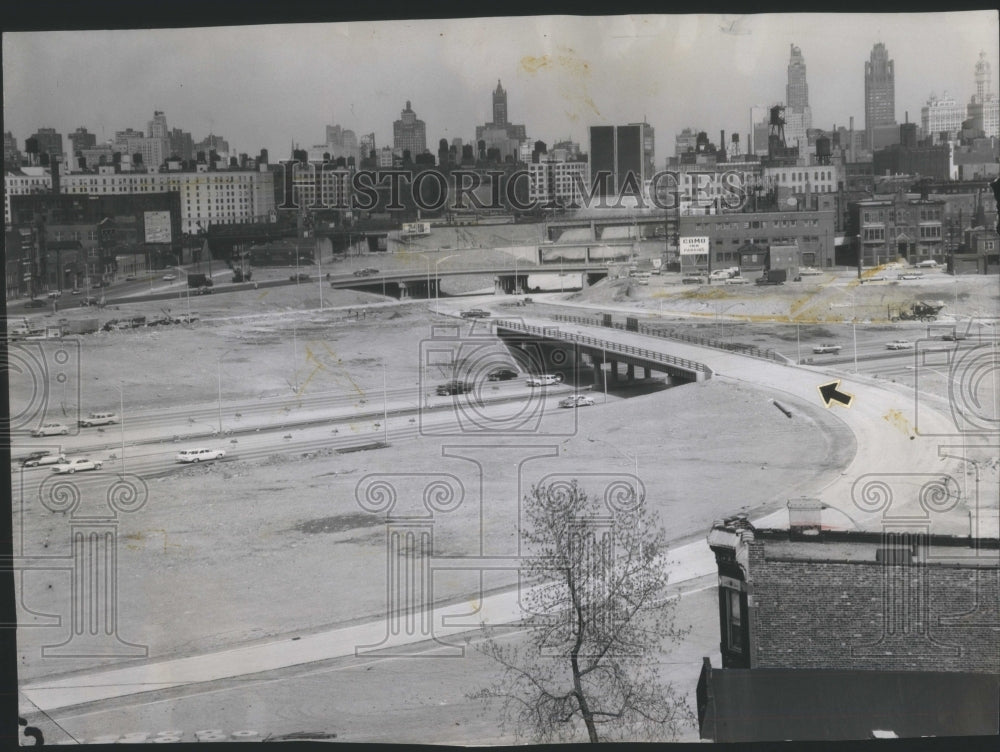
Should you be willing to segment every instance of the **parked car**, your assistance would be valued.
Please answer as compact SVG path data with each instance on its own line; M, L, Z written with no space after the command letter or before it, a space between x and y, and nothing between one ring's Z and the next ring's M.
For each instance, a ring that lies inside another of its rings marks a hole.
M912 280L919 279L923 278L924 274L917 272L906 272L897 275L897 279L904 280Z
M682 278L682 284L704 284L708 281L707 277L699 275L689 275Z
M911 349L914 347L914 343L910 341L902 340L897 340L887 343L886 348L889 350L898 350Z
M725 284L730 285L735 285L750 284L750 279L740 276L735 276L729 278L725 280Z
M517 371L509 368L498 368L491 371L487 374L487 381L503 381L515 379L518 375Z
M307 273L297 273L299 274L294 274L289 277L290 281L306 281L310 279L310 275Z
M594 398L584 395L574 395L564 399L559 402L559 407L564 408L573 408L583 406L591 406L595 404Z
M710 280L725 280L729 279L732 275L728 269L713 270L709 276Z
M918 263L914 265L918 268L934 268L938 267L938 261L931 259L918 262Z
M99 470L103 464L101 461L95 461L88 458L77 458L66 462L53 465L52 472L63 474L72 474L78 471Z
M965 333L954 331L942 335L941 339L948 341L961 341L967 339L967 335Z
M32 437L39 437L55 435L68 435L69 429L66 425L54 422L52 423L46 423L31 432Z
M93 305L97 305L99 303L99 299L95 297L91 296L86 296L81 299L80 307L85 307Z
M473 391L474 385L470 383L459 380L453 380L443 384L439 385L436 390L437 394L442 396L455 395L461 394Z
M175 458L177 462L186 463L197 463L201 461L218 460L224 458L226 454L225 450L221 449L196 448L182 450L177 454Z
M804 267L799 270L800 276L816 276L824 274L822 270L812 267Z
M379 273L379 269L367 267L354 271L354 276L359 277L371 276Z
M93 412L78 422L81 427L90 427L104 425L114 424L118 422L118 415L112 412Z
M59 299L62 295L62 290L55 290L47 293L47 297L50 299Z
M170 273L163 275L162 278L165 281L173 281L177 279L177 276L174 274L168 274Z
M490 312L482 309L471 309L466 311L462 311L459 315L463 318L483 318L492 316Z
M45 307L49 304L45 300L39 299L32 299L25 302L24 306L27 308L40 308Z
M561 375L549 375L536 375L530 376L527 380L527 385L532 386L539 386L556 385L562 382L562 378Z
M843 347L839 345L826 343L812 347L815 354L838 353Z
M21 466L26 468L33 467L37 467L41 465L50 465L68 462L66 456L61 454L53 455L47 452L43 455L37 456L30 456L21 462Z
M135 275L129 275L125 277L125 281L134 281L137 279Z
M78 295L82 293L83 292L79 289L73 289L71 292L72 295Z

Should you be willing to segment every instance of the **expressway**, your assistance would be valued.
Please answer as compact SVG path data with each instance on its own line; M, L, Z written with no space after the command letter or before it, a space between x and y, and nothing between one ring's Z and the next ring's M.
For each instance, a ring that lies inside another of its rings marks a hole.
M905 499L890 509L892 515L923 513L917 498L928 473L957 475L958 461L942 461L938 452L939 439L915 433L912 392L859 374L847 377L820 366L792 366L699 346L595 326L559 323L560 332L606 339L704 363L714 371L714 378L749 384L778 400L790 398L821 404L819 385L840 378L840 389L855 397L850 407L831 407L855 436L858 451L841 476L810 495L845 514L851 525L879 530L885 509L861 509L852 500L855 481L870 473L891 474ZM38 707L48 711L146 691L161 685L178 686L193 682L208 682L349 654L351 647L386 628L382 621L319 632L315 638L294 643L280 639L258 646L226 650L208 655L91 672L72 677L42 679L21 689ZM405 388L386 394L386 406L392 398L391 426L378 426L377 394L358 416L356 398L316 397L318 407L329 411L316 425L302 425L278 439L278 427L240 434L234 459L248 459L279 451L310 451L323 448L345 448L360 442L394 441L420 435L420 391ZM715 571L715 560L702 539L673 549L672 582L694 582ZM141 473L164 472L171 465L174 448L148 444L135 451L136 470ZM499 623L517 616L507 592L485 598L480 612ZM521 383L500 385L495 401L485 408L502 414L506 404L517 404L526 398ZM948 416L933 409L920 417L924 433L954 434L956 427ZM931 519L933 533L967 535L969 519L963 514ZM165 435L177 425L162 415L141 417L142 430ZM787 525L787 512L781 510L753 523L762 527ZM455 410L432 410L425 415L432 425L454 419ZM521 319L530 326L552 327L553 321L531 311ZM553 419L565 419L575 411L550 411ZM207 422L211 411L204 406L194 411ZM455 401L447 397L436 406L445 408ZM442 313L459 311L442 304ZM399 639L421 641L419 635ZM265 408L260 415L274 418Z

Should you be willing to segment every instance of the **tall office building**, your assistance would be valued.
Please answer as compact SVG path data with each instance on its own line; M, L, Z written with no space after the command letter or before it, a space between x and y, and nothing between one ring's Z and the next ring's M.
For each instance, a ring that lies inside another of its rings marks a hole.
M498 126L502 126L507 124L507 96L506 92L502 87L501 82L498 78L498 83L496 88L493 93L492 98L493 123Z
M968 117L973 120L972 127L978 130L982 130L987 137L998 137L1000 133L1000 101L992 88L990 64L986 58L985 52L981 52L975 67L976 94L972 97L967 109Z
M417 119L415 112L411 109L411 102L407 99L405 109L401 111L401 118L395 121L393 126L394 140L394 149L401 154L404 150L409 151L411 159L415 158L426 150L426 127L424 121Z
M67 136L72 144L72 151L74 155L78 152L82 152L85 149L93 149L96 145L96 135L89 133L85 127L77 127L75 131Z
M169 138L169 130L164 112L160 111L154 111L154 116L152 120L148 122L147 128L149 137L154 138Z
M643 192L645 181L651 177L646 170L645 128L651 128L646 124L633 124L622 126L590 126L590 181L600 196L614 196L624 189L629 193L636 191ZM610 173L610 180L598 182L597 177L602 172Z
M873 150L899 142L898 127L895 115L894 61L889 59L888 53L883 43L879 42L874 45L869 60L865 64L865 128L869 149Z
M808 86L806 76L806 65L799 46L791 45L790 59L787 70L786 101L786 114L788 110L807 115L806 129L812 128L811 113L808 100Z
M945 91L943 97L940 98L933 92L921 110L921 125L924 135L932 138L934 142L947 141L955 139L962 127L962 123L965 118L965 108L960 104Z
M505 159L509 156L519 159L521 145L527 140L525 124L512 124L509 120L507 94L498 79L497 87L492 93L492 121L476 127L476 142L484 141L487 151L494 148L498 150L501 159Z
M61 157L64 153L63 148L63 136L52 128L40 128L31 137L37 140L39 154L47 153L51 157L57 156Z
M800 155L804 153L808 145L807 132L812 126L811 111L808 102L808 85L806 79L806 65L799 46L791 45L790 50L790 57L787 72L785 122L785 137L787 146L797 146L800 150Z

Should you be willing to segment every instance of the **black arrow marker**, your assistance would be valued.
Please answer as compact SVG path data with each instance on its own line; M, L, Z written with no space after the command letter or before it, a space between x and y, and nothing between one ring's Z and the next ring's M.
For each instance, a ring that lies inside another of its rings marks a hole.
M846 407L850 407L853 401L854 395L839 391L840 379L817 387L825 404L829 408L835 402L839 403Z

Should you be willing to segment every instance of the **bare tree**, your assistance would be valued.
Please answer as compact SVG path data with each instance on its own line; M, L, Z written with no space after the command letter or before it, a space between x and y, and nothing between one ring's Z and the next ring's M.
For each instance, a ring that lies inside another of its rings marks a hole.
M590 742L643 739L662 740L675 739L680 727L692 717L683 695L679 696L660 677L660 662L663 652L687 633L674 625L673 602L666 597L665 533L633 488L610 488L603 499L588 496L575 482L533 488L525 498L523 539L528 557L522 566L521 604L530 615L520 626L527 627L528 637L515 643L484 628L484 639L476 648L500 664L500 677L490 686L470 695L500 705L502 730L543 742L579 740L583 724Z

